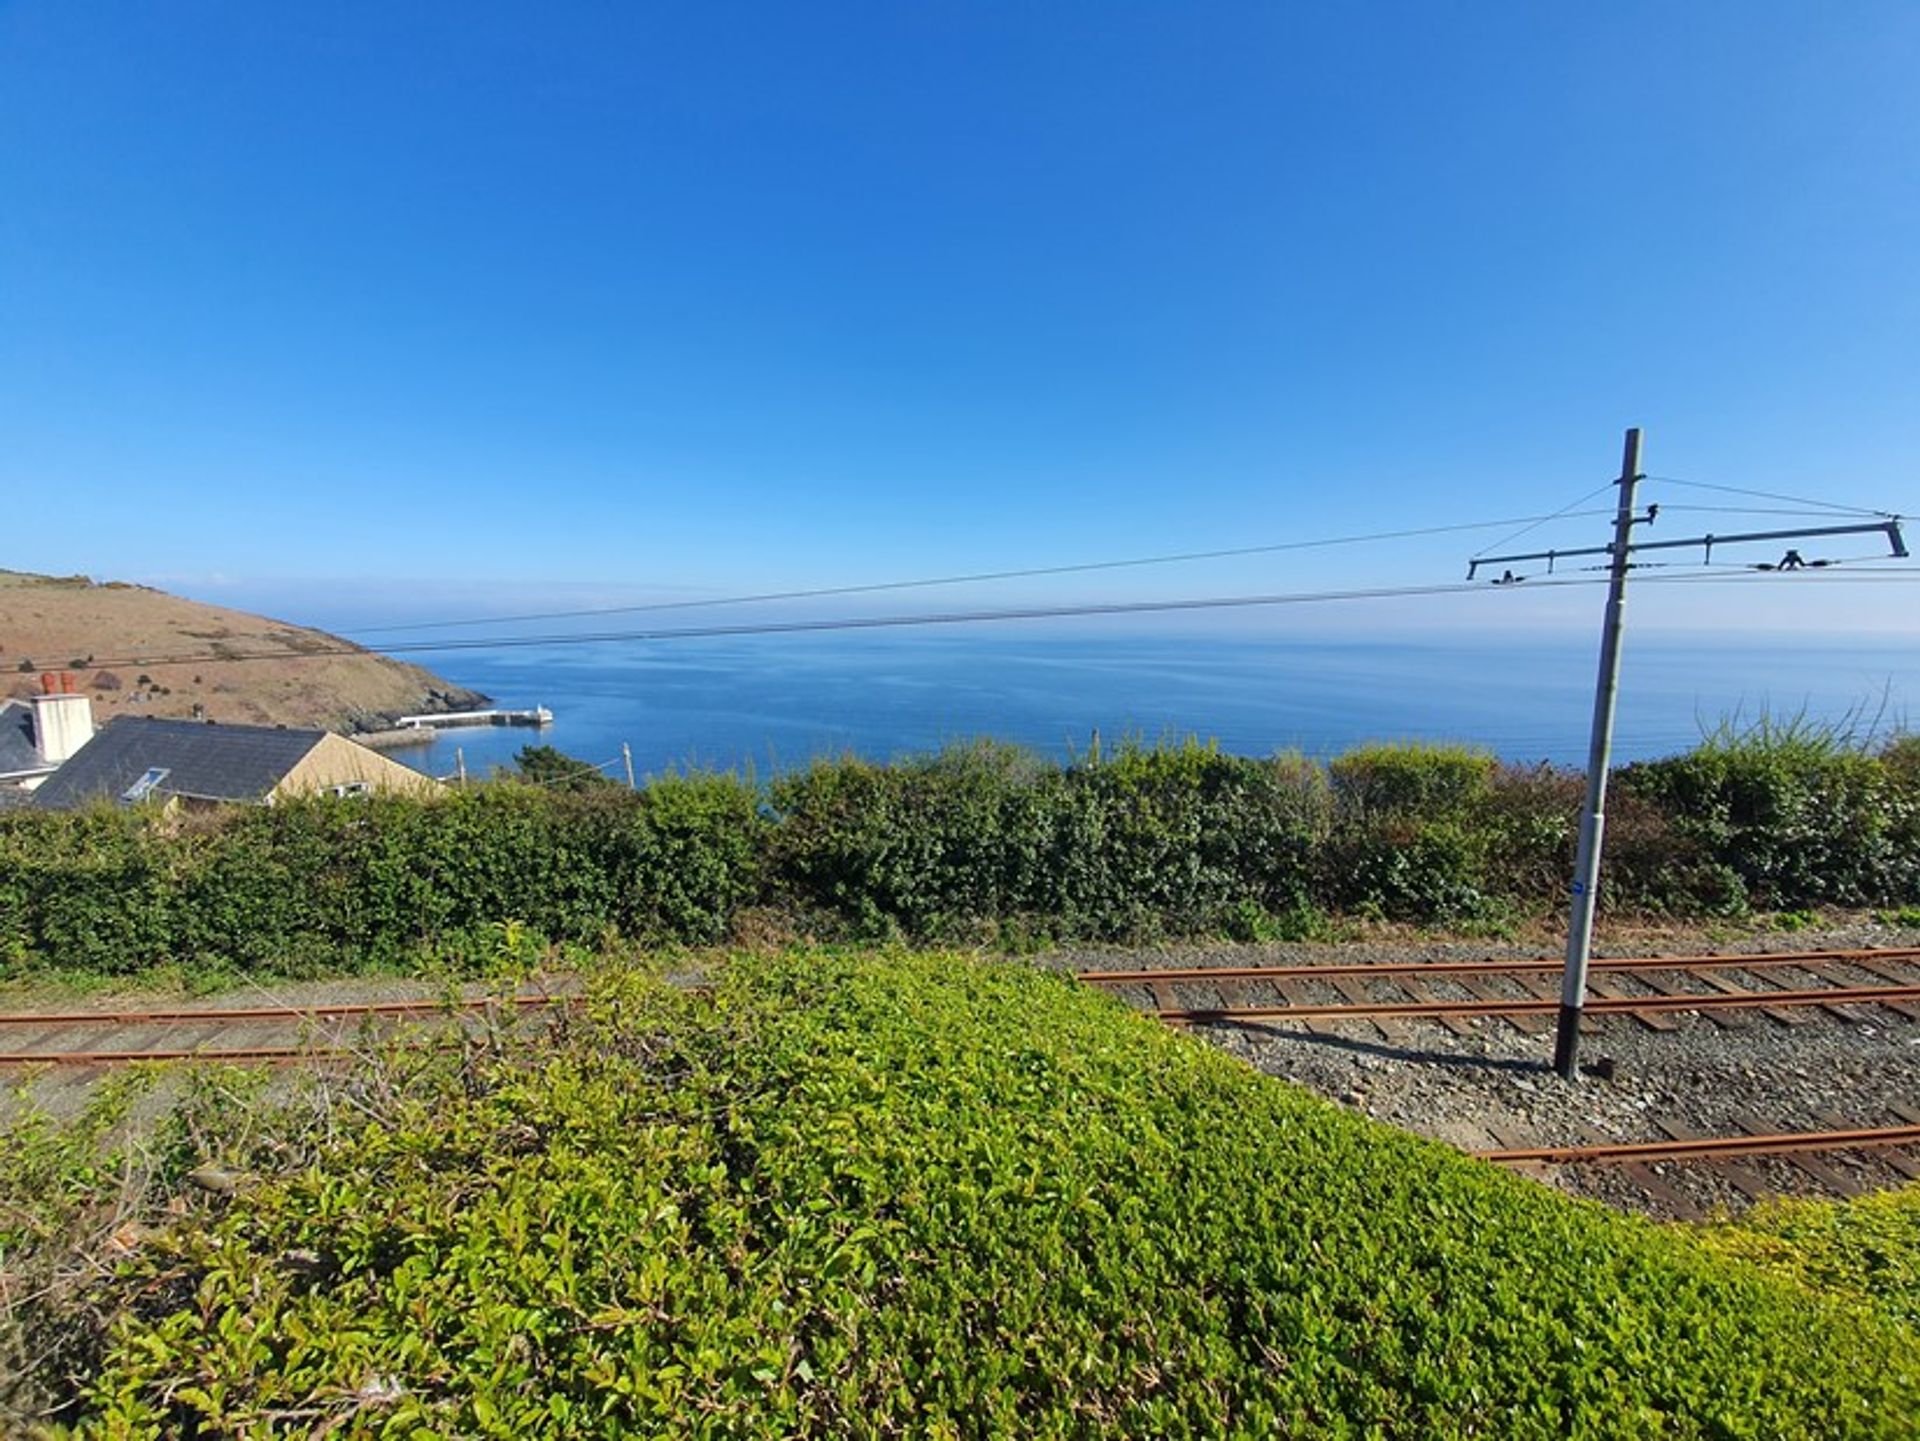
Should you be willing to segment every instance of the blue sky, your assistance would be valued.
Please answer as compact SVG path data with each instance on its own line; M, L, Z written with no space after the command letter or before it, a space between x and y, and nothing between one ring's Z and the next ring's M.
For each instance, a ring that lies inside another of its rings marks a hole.
M186 592L350 619L856 581L1552 511L1614 473L1623 425L1647 427L1649 472L1899 509L1920 504L1920 8L1900 3L1204 5L126 5L0 4L0 565L158 580ZM988 589L943 604L1455 580L1478 540ZM1664 623L1913 628L1903 586L1723 587L1645 602ZM1591 617L1592 601L1541 594L1526 614ZM1555 544L1605 539L1592 518L1540 533ZM1729 516L1661 522L1731 529Z

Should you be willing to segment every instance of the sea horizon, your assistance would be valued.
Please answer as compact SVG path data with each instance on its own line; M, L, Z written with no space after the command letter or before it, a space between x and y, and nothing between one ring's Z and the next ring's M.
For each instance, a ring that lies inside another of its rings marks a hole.
M1152 743L1193 737L1241 755L1296 751L1321 759L1370 741L1456 742L1482 747L1511 762L1580 765L1587 754L1596 658L1595 638L1554 635L1373 636L1011 635L1005 633L775 636L583 645L536 651L504 647L416 657L447 680L488 694L499 707L552 709L550 728L461 728L393 756L431 775L485 775L529 744L548 744L623 779L627 745L637 777L684 769L744 770L765 777L846 753L882 762L983 738L1020 745L1059 761L1131 739ZM1615 757L1623 762L1683 751L1720 727L1799 718L1870 739L1904 729L1920 684L1920 636L1691 636L1665 632L1630 638L1624 654Z

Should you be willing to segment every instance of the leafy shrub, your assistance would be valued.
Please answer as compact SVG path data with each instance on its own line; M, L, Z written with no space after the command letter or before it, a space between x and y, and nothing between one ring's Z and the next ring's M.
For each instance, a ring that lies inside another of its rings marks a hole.
M1493 783L1497 762L1490 753L1469 747L1411 743L1369 745L1349 751L1332 761L1328 768L1335 794L1344 807L1363 814L1443 818L1459 815L1486 796Z
M1920 792L1920 733L1893 736L1882 747L1879 757L1895 787L1909 796Z
M1738 1220L1709 1228L1703 1236L1715 1250L1749 1260L1821 1294L1850 1296L1900 1324L1920 1330L1920 1188L1910 1187L1845 1201L1775 1200L1758 1206Z
M387 968L501 920L516 918L553 941L596 941L609 930L640 939L706 943L723 935L735 910L758 894L764 845L756 795L730 776L665 777L638 794L614 787L568 795L519 785L488 786L423 802L409 797L314 798L177 819L151 809L0 813L0 900L20 899L0 920L0 959L124 974L170 961L202 967L304 972Z
M1745 913L1749 905L1747 886L1738 872L1720 860L1695 830L1637 791L1629 774L1623 774L1608 795L1601 905L1678 916L1735 916Z
M589 763L572 758L551 745L529 745L521 748L515 755L515 776L529 783L569 791L577 791L603 788L615 784L603 771Z
M1709 860L1735 873L1754 902L1775 908L1823 904L1861 905L1920 892L1920 793L1900 784L1886 760L1863 752L1834 730L1797 722L1774 722L1764 718L1743 732L1727 726L1684 755L1626 768L1621 783L1671 816L1676 833L1696 842Z
M1769 1276L1650 1224L1616 1216L1332 1107L1052 975L944 958L811 956L736 962L705 1001L623 981L541 1043L466 1065L446 1058L441 1090L410 1093L361 1123L343 1105L339 1139L240 1194L223 1216L186 1219L144 1245L97 1297L111 1314L103 1358L73 1418L84 1435L274 1434L503 1436L1291 1435L1780 1437L1899 1434L1920 1403L1920 1337L1895 1319Z
M1583 774L1543 764L1536 766L1501 765L1475 810L1475 824L1486 836L1485 883L1492 892L1508 897L1556 895L1563 891L1573 870L1575 844L1585 787Z
M1192 743L1166 747L1125 746L1104 759L1061 770L1015 748L977 744L883 768L854 758L819 763L772 786L774 873L789 895L862 936L955 937L1010 920L1043 924L1063 934L1111 939L1220 929L1250 906L1279 914L1311 903L1316 849L1326 830L1325 787L1318 774L1287 757L1262 761L1224 755L1212 747Z

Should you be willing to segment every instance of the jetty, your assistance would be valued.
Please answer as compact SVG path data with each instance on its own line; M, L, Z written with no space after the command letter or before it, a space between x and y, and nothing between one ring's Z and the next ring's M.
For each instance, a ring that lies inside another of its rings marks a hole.
M418 731L471 726L518 726L544 728L552 724L554 714L545 706L529 709L493 709L444 712L396 717L393 724L396 729Z

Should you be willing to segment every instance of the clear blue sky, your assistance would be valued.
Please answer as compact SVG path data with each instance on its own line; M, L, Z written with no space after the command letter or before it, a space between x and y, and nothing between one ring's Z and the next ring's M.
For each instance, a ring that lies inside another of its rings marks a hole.
M0 7L0 566L162 580L210 599L335 580L400 618L457 604L469 582L512 582L511 600L825 583L1552 510L1613 473L1624 424L1648 427L1650 472L1920 509L1920 7L1895 3L1412 4L306 5L15 0ZM1374 554L1081 582L1046 594L1097 596L1458 577L1465 541ZM1831 624L1884 624L1920 590L1828 587L1817 604ZM1593 519L1550 534L1568 544L1605 538Z

